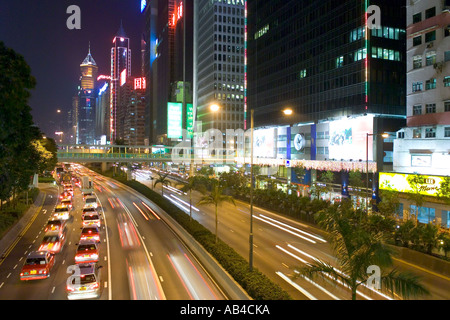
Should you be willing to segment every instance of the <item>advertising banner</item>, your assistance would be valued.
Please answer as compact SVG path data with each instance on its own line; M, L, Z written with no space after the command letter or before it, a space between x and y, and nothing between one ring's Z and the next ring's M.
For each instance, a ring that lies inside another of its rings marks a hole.
M392 190L405 193L412 193L413 191L407 179L411 174L393 173L389 173L379 172L379 190ZM420 175L426 179L424 179L424 183L419 186L420 194L431 196L437 196L437 192L440 187L443 178L439 176Z
M329 126L330 130L329 148L329 159L358 160L366 160L366 137L367 133L372 134L373 132L373 117L361 117L359 118L339 120L330 122ZM368 135L368 160L373 162L373 136Z
M275 158L276 153L275 128L270 128L268 129L254 130L254 156L262 158Z
M182 103L175 103L169 102L168 105L167 112L168 112L167 116L167 120L168 138L171 139L178 139L182 138Z

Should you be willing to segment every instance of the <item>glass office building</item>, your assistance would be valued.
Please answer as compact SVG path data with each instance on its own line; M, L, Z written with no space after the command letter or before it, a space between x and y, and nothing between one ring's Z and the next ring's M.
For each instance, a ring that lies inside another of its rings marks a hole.
M333 119L371 113L380 116L405 117L405 70L406 13L404 2L399 0L391 1L331 0L319 1L276 1L248 0L248 106L255 109L255 126L273 123L284 124L296 122L316 122L326 119ZM376 5L380 10L381 23L378 29L369 29L368 20L370 16L365 13L370 5ZM295 112L294 118L286 119L280 111L289 105Z

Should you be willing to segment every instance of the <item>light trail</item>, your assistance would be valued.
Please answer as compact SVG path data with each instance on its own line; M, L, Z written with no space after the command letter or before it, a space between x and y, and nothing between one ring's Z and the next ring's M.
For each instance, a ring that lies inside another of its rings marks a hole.
M322 238L310 233L294 227L279 221L272 218L266 216L262 214L259 215L264 218L279 224L286 227L294 230L303 234L307 235L324 243L328 242Z
M277 228L292 234L296 236L314 244L316 244L316 241L312 240L301 235L288 229L281 226L277 225L276 224L269 221L257 216L254 216L254 218L255 218L266 223L271 225Z

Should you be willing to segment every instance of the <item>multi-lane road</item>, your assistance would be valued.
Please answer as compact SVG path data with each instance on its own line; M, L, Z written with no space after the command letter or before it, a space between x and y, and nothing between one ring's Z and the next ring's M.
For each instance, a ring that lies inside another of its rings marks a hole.
M342 285L331 280L324 282L319 282L304 278L298 278L294 281L292 277L295 273L295 269L317 259L331 264L340 268L321 231L309 225L304 224L280 216L261 208L254 208L253 224L254 242L253 254L254 258L254 265L291 295L294 299L303 300L347 300L351 298L351 291ZM249 245L250 215L249 205L240 201L236 201L236 206L229 203L224 203L219 210L219 222L218 233L220 238L232 247L246 259L249 255ZM450 278L418 267L399 260L395 260L396 265L399 269L419 275L423 283L432 294L429 296L420 298L450 300ZM210 206L195 206L201 197L200 193L192 191L192 202L194 206L192 210L193 217L214 233L214 208ZM176 189L182 186L173 179L171 186L165 186L164 195L188 213L189 209L189 195L183 193ZM357 295L357 299L400 299L396 296L391 296L360 286ZM151 188L150 176L157 177L152 171L141 170L135 172L135 179ZM161 184L157 184L154 191L161 192Z
M102 219L99 263L102 267L101 300L165 299L170 300L225 300L230 298L221 288L220 279L215 279L171 228L165 223L159 208L137 192L109 178L86 171L93 179ZM317 259L338 265L321 231L312 227L280 216L260 208L255 208L253 220L254 242L254 266L264 273L297 300L350 300L350 290L332 280L319 282L304 278L291 279L296 268ZM23 229L3 254L0 260L0 300L36 300L63 300L67 298L66 285L69 267L75 263L74 257L81 230L81 210L84 204L79 188L74 189L74 209L68 222L67 239L63 250L56 255L56 263L48 280L19 281L19 274L28 253L38 248L44 235L44 228L58 201L59 190L55 185L42 189L42 201ZM235 206L225 202L219 210L219 237L244 257L249 258L249 229L250 217L248 204L238 201ZM427 298L449 300L450 278L398 261L397 266L421 276L425 285L433 294ZM194 191L192 195L194 206L192 210L193 217L214 233L215 223L213 206L195 206L202 195ZM189 211L189 195L179 192L173 179L172 186L165 187L164 196L188 213ZM361 286L357 299L398 299ZM150 171L138 171L135 176L137 180L151 187ZM156 185L155 192L161 192L161 185Z
M142 196L115 182L99 176L94 178L95 193L98 199L101 220L100 237L101 237L99 263L102 267L101 300L164 300L223 300L228 298L217 283L202 266L196 258L171 229L160 219L157 208L153 208L153 204ZM44 236L44 228L58 202L59 188L54 186L42 189L43 196L41 205L31 217L29 222L5 252L0 263L0 300L62 300L67 299L66 287L70 266L75 264L74 258L82 227L81 212L84 204L80 189L74 188L74 207L67 225L66 242L62 251L55 255L56 261L49 278L41 280L20 281L19 277L20 271L29 252L37 250Z

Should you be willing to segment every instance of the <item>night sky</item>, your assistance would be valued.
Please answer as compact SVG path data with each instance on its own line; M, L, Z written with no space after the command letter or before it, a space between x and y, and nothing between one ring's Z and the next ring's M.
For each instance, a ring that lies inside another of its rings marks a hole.
M132 76L140 76L140 40L143 32L144 18L140 11L140 0L6 0L0 0L0 40L7 46L23 56L31 68L32 75L36 78L37 82L35 89L31 91L31 97L29 101L32 111L34 122L47 136L54 137L54 133L62 121L65 128L67 121L67 112L71 109L72 97L76 95L80 74L80 65L87 55L89 43L91 44L91 53L99 68L99 74L110 74L110 53L113 38L118 30L122 19L125 32L130 39L132 54ZM81 30L69 30L66 25L66 21L72 15L65 12L70 5L78 5L81 10ZM59 115L57 109L63 110Z

